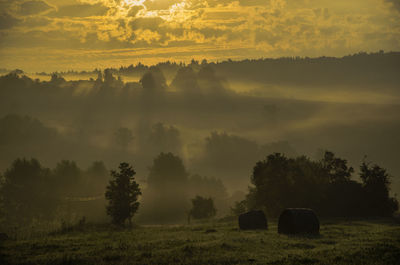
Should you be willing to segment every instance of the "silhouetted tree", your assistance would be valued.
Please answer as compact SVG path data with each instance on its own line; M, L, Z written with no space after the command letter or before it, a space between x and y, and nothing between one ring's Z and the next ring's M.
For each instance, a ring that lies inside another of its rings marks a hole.
M329 181L332 183L337 182L345 182L350 180L351 175L354 171L353 167L348 167L347 164L347 160L342 159L335 157L335 156L334 152L326 151L322 160L322 164L324 168L327 172L329 177Z
M197 74L195 73L191 67L185 67L179 69L175 77L171 83L171 86L184 93L194 94L198 96L199 92L200 94L200 89L197 78Z
M134 215L139 207L138 197L141 193L139 186L135 181L134 176L136 173L131 166L127 163L121 163L119 166L119 172L115 171L110 171L113 178L109 183L105 196L109 203L107 207L107 214L111 216L113 223L117 225L123 225L128 218L130 224L131 224L131 220Z
M376 165L372 166L364 162L360 168L363 184L350 179L354 169L347 166L347 160L335 157L332 152L327 151L321 161L312 161L306 157L288 158L278 153L268 156L266 160L258 162L254 168L251 181L254 186L250 188L246 201L249 208L264 208L271 215L277 215L283 208L313 208L322 215L347 217L354 216L390 216L399 206L395 199L389 197L389 176L384 169Z
M259 150L259 147L256 142L247 139L239 136L229 134L225 132L212 132L209 136L205 138L204 152L197 162L196 167L196 172L202 172L202 174L221 176L222 179L236 184L242 185L243 175L248 174L248 169L260 158L258 154ZM225 176L229 176L229 178L224 178Z
M204 65L206 66L202 66L198 73L198 82L200 87L202 91L214 94L214 96L219 94L222 95L226 92L223 81L220 77L217 76L215 71L214 68L209 65Z
M190 211L190 216L191 216L196 219L201 219L210 218L216 215L216 210L214 206L214 203L212 198L205 198L200 196L196 196L195 198L191 200L192 202L192 208Z
M61 85L61 84L66 82L66 81L60 74L56 73L52 73L51 76L50 84L51 82L54 85Z
M11 224L26 224L35 219L48 218L53 216L56 205L57 207L58 199L54 191L51 186L51 181L50 170L42 167L39 162L35 159L28 160L24 159L16 159L9 169L4 174L4 179L0 191L3 209L5 215L6 221Z
M112 69L111 69L108 68L104 70L104 83L109 86L113 86L113 85L117 80L113 75Z
M163 123L157 123L152 126L150 133L149 132L148 139L150 151L155 154L159 154L161 152L170 152L176 154L180 154L182 150L182 145L180 137L180 133L177 127L164 125Z
M398 208L398 202L394 198L390 198L389 193L390 178L388 174L385 169L377 165L369 165L371 164L364 161L363 162L360 167L360 177L363 182L363 186L366 192L368 209L371 214L378 216L391 216Z
M188 174L182 161L181 158L171 153L160 153L154 160L153 164L149 169L150 171L147 180L147 188L143 198L143 209L141 212L141 216L146 222L161 223L174 223L182 221L185 217L188 209Z
M195 175L190 176L188 183L188 189L191 197L195 197L197 195L204 197L212 197L214 201L215 206L218 211L219 215L227 214L229 210L228 203L228 194L226 189L223 183L220 179L212 177L207 177L201 176L197 174L193 174Z
M169 185L175 186L180 185L186 185L187 183L188 174L181 158L171 153L160 153L154 160L153 164L150 168L150 174L149 172L148 182L149 186L154 187L161 187L163 188Z
M295 158L288 158L281 154L276 153L268 156L266 160L258 162L253 170L251 181L254 186L250 188L250 192L248 196L248 204L250 208L264 208L268 214L275 216L281 212L283 208L294 207L307 207L317 209L322 209L324 204L328 201L335 198L326 198L326 190L331 180L336 178L340 181L339 177L351 177L347 174L349 171L346 166L345 160L339 159L328 160L336 162L327 166L319 162L310 160L308 157L302 156Z
M144 90L149 91L146 93L150 93L150 94L163 92L167 86L165 77L161 71L158 67L154 66L150 68L148 72L143 75L140 81L142 85Z
M251 183L255 186L250 189L254 204L253 207L262 207L266 209L269 214L278 214L286 206L289 199L292 194L290 193L291 181L291 177L293 173L290 169L290 159L278 153L268 156L266 160L258 162L254 168L251 178Z
M70 197L68 196L73 196L82 195L80 191L81 191L82 187L82 173L80 169L74 161L64 160L57 164L53 171L53 175L56 182L57 191L60 195Z

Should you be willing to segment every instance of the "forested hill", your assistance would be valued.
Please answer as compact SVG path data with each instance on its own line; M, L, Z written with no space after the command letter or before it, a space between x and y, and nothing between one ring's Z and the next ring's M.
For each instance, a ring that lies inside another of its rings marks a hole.
M379 86L383 85L396 86L400 85L400 52L393 52L387 53L382 52L378 53L360 53L340 58L330 57L308 58L302 58L298 57L292 58L245 60L236 62L232 61L227 61L215 64L216 70L220 73L227 76L231 79L240 79L274 84L319 85L374 85Z
M166 77L174 77L177 71L185 66L189 66L195 70L210 64L218 75L222 76L232 81L261 82L265 84L288 85L328 85L369 86L389 88L397 87L400 82L400 52L385 52L381 51L377 53L368 53L362 52L355 54L342 57L321 57L315 58L301 57L297 57L249 59L238 61L233 61L229 59L221 62L212 62L192 60L190 64L171 62L170 61L159 63L155 66L162 70ZM135 65L123 66L119 68L110 68L113 74L125 76L141 76L152 67L139 63ZM97 69L91 72L78 72L72 71L59 73L65 75L71 74L76 75L82 74L95 73L100 70Z

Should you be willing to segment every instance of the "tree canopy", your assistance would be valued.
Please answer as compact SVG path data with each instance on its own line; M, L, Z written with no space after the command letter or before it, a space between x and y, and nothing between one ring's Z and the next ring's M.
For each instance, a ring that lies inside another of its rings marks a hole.
M277 153L270 155L264 160L256 163L251 178L252 186L247 197L247 204L249 208L264 208L269 215L276 216L285 208L314 208L319 214L329 216L388 216L398 209L397 201L389 196L389 177L385 170L376 165L370 167L367 163L362 163L360 176L363 181L363 184L351 179L354 169L348 166L346 160L337 157L331 152L327 151L321 161L314 161L304 156L293 158L288 158L281 154Z
M107 207L107 214L111 216L113 223L117 225L123 225L127 219L131 224L131 219L137 211L139 207L138 197L141 193L139 186L135 181L134 176L136 173L131 166L127 163L121 163L119 166L119 172L112 170L111 174L113 178L109 183L105 196L109 203Z
M190 211L190 216L191 216L196 219L201 219L210 218L216 215L216 210L214 206L214 202L212 198L205 198L200 196L196 196L195 198L191 200L192 202L192 208Z

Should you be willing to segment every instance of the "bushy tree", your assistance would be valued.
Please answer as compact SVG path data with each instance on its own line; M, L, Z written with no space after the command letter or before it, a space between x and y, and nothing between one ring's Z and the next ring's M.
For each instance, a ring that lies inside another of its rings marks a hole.
M369 210L371 214L378 216L391 216L398 208L398 202L394 198L390 198L389 194L390 176L385 169L377 165L372 165L364 161L360 167L360 178L362 179L364 188L367 196L366 201Z
M319 168L317 163L311 161L305 157L299 157L295 159L288 158L278 152L267 157L266 160L258 162L254 168L253 173L251 177L251 181L254 186L250 188L250 193L248 197L250 208L263 208L271 215L278 215L282 209L287 207L306 206L310 207L315 200L315 188L318 184L319 179L314 177L318 175Z
M181 222L185 217L189 207L188 188L188 174L181 158L171 153L160 153L154 160L152 165L149 169L149 175L147 179L147 186L143 201L144 208L141 212L141 217L143 221L154 223L174 223Z
M353 168L348 166L346 160L337 157L331 152L327 151L321 161L313 161L306 157L288 158L278 153L269 155L266 160L258 162L253 170L251 181L254 186L250 187L250 191L246 199L249 209L256 208L264 208L269 215L276 216L285 208L292 207L301 207L312 208L317 211L320 215L349 217L354 216L390 216L399 206L395 199L389 197L389 188L390 180L386 170L376 165L371 166L365 162L361 165L360 174L363 184L351 179Z
M159 188L163 188L169 185L173 186L186 185L188 178L188 174L181 158L177 156L172 153L160 153L154 160L153 164L150 168L150 172L148 178L149 187L150 186Z
M353 167L348 167L347 164L347 160L336 157L334 153L329 151L326 151L323 158L321 162L329 177L329 181L332 183L339 182L343 182L350 181L351 175L354 171Z
M123 225L127 219L131 225L131 220L134 215L137 211L139 207L138 197L141 193L139 186L139 184L135 181L134 176L136 173L131 166L127 163L121 163L119 166L119 172L115 171L111 171L111 175L113 178L109 183L105 196L109 203L107 207L107 214L111 216L113 223L117 225Z
M182 150L182 145L180 133L177 127L164 125L163 123L157 123L152 126L151 130L148 135L148 143L150 144L148 147L152 153L157 154L161 152L170 152L176 154L180 154Z
M26 224L35 219L49 218L54 214L54 210L57 205L57 197L50 185L51 183L50 170L41 166L39 162L35 159L28 160L24 159L16 159L9 169L4 173L4 177L0 192L2 201L3 211L6 217L6 221L12 224Z
M190 216L194 218L195 219L203 219L210 218L216 215L216 210L214 206L214 202L212 198L205 198L200 196L196 196L192 201L192 208L190 211Z
M219 215L228 214L229 209L228 198L228 194L226 188L221 180L217 178L213 177L209 177L203 176L196 174L190 176L188 183L188 190L190 194L190 197L195 197L196 195L200 195L204 197L212 197L214 201L215 206L218 211Z
M83 195L81 191L82 189L82 174L81 170L76 163L77 162L67 160L63 160L58 163L53 171L53 175L57 191L61 196L66 197L70 197L79 196Z

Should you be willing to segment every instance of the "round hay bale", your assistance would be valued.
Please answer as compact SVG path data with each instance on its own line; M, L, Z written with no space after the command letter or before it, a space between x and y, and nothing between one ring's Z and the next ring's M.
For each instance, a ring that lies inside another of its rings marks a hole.
M242 230L249 230L264 229L268 229L268 226L266 217L263 211L252 211L239 215L238 222L239 220L239 228Z
M320 225L319 220L317 216L314 211L310 209L298 208L289 208L284 210L281 214L279 218L278 229L278 233L287 234L319 234Z

